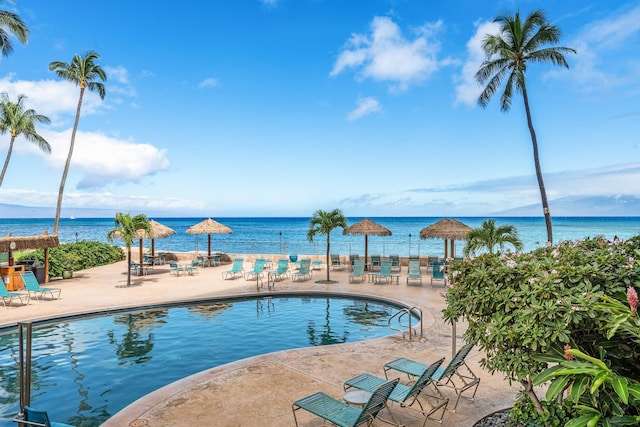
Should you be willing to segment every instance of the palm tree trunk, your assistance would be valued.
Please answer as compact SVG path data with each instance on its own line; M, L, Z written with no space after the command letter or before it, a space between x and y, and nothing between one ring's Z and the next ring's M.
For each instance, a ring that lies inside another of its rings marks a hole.
M59 223L60 219L64 188L73 153L76 133L79 121L81 108L85 87L81 85L79 98L74 125L72 133L68 155L66 160L60 185L54 222L53 232L54 236L58 234Z
M6 157L2 171L0 175L0 186L2 184L6 170L8 166L12 152L13 144L14 146L15 136L12 135L10 142L10 143Z
M330 280L330 269L331 265L330 258L330 233L327 233L327 239L326 258L326 262L327 270L326 279L328 283Z
M536 175L539 187L545 221L547 234L547 244L553 244L551 217L544 183L540 165L538 147L536 134L533 126L525 83L522 82L523 97L527 120L532 142Z
M127 271L127 287L129 287L131 282L130 280L131 278L131 249L132 248L128 247L127 266L128 266Z

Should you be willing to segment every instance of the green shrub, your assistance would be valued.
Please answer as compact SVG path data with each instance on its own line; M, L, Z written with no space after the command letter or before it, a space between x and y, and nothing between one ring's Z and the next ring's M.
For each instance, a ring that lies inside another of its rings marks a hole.
M62 277L62 271L68 269L76 271L113 263L124 259L125 255L122 249L119 247L99 242L85 240L74 243L61 244L60 246L49 249L49 277ZM44 250L40 249L35 251L21 253L17 261L24 260L37 260L40 265L44 265Z
M560 404L555 401L541 401L543 410L542 413L538 413L529 397L524 393L519 393L516 399L514 406L509 413L508 426L518 427L522 426L531 427L537 426L554 427L558 427L563 426L574 417L577 413L573 408L573 401L567 400Z

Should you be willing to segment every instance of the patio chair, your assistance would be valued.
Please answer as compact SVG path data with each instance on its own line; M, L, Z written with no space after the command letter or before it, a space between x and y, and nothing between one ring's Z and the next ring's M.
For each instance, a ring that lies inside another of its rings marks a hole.
M438 264L439 262L439 260L437 256L428 256L427 259L427 266L432 268L433 264Z
M465 359L470 352L473 346L472 344L466 344L459 349L446 367L437 369L433 376L433 384L438 395L443 397L439 387L445 387L452 388L457 396L455 404L450 411L455 412L461 396L468 400L473 401L475 397L479 384L480 378L476 376L466 363ZM388 377L388 371L396 371L405 373L411 377L416 377L421 375L430 366L419 362L405 358L399 358L384 365L385 377ZM463 393L473 388L473 392L471 396L463 396ZM462 365L466 369L461 371Z
M381 268L382 261L381 260L381 256L379 255L371 255L370 258L371 261L369 271L373 271L380 270Z
M321 270L322 268L322 260L318 259L311 261L311 266L312 270Z
M291 278L292 281L303 280L308 280L312 278L312 275L310 269L310 259L302 259L300 262L300 268L292 273Z
M289 277L288 268L289 260L285 258L283 259L279 259L275 270L268 271L268 283L272 281L275 283L276 280L281 280Z
M132 261L130 264L130 269L131 273L137 276L141 274L142 271L139 263L138 262Z
M349 264L351 267L352 270L354 266L356 261L362 258L357 254L351 254L349 257Z
M190 275L200 274L198 268L200 264L200 261L196 260L192 260L191 263L191 265L187 265L185 268L185 271Z
M449 399L440 396L430 395L426 392L426 387L433 382L433 376L444 361L444 357L432 364L420 375L416 381L409 385L398 383L392 392L389 396L389 400L393 402L398 403L400 407L415 410L421 413L425 418L423 425L429 420L440 423L445 414ZM345 382L344 385L345 390L352 388L373 392L378 387L388 381L386 378L381 378L368 373L363 373ZM422 402L417 398L422 395L435 399L435 404L429 404L426 410ZM387 407L395 425L402 425L395 417L391 406ZM380 421L386 421L381 418ZM413 406L417 403L417 407Z
M244 273L244 278L247 280L254 280L258 281L263 278L266 262L267 264L267 260L258 258L254 262L253 269Z
M61 292L61 288L40 287L36 277L31 270L21 273L22 280L26 288L29 293L35 295L36 299L40 298L45 299L45 295L48 294L51 296L51 299L56 299L60 298Z
M343 269L344 267L344 263L340 260L340 256L337 254L330 254L331 266L331 270L338 269Z
M359 278L361 283L364 282L365 275L364 264L364 260L362 259L358 259L354 261L353 271L349 274L349 281L350 283L354 282L357 278Z
M180 276L183 272L183 269L174 261L168 261L169 267L170 267L170 271L176 275L176 276Z
M374 283L378 284L383 278L386 284L390 282L393 283L393 280L399 281L399 275L391 273L392 264L391 260L381 261L380 271L373 276L374 280Z
M46 411L35 409L26 405L24 408L24 412L16 418L12 420L20 425L30 426L45 427L74 427L64 423L50 421L50 420Z
M226 271L222 272L222 276L224 280L229 278L234 279L238 276L242 277L244 269L243 271L244 258L235 258L231 269Z
M19 299L21 305L28 305L30 301L30 294L22 292L12 292L8 291L5 284L3 279L0 285L0 298L5 308L7 307L6 303L9 302L9 307L13 306L13 299ZM23 299L26 299L26 304Z
M446 277L444 270L441 270L441 266L439 265L433 265L431 277L431 285L433 288L433 281L434 279L439 280L443 280L446 287L447 282Z
M401 266L400 259L399 255L389 255L389 257L392 262L392 272L397 271L397 272L401 272Z
M419 285L422 286L422 276L420 266L418 262L414 261L410 261L409 264L408 269L408 273L406 281L408 286L410 284L410 280L419 280Z
M314 394L298 400L293 403L292 407L295 423L298 427L298 421L296 415L296 411L303 409L337 426L344 427L353 427L365 424L370 426L374 422L380 411L387 406L386 403L390 395L398 383L398 378L384 383L375 389L371 396L362 408L358 408L328 395L322 392L318 392Z

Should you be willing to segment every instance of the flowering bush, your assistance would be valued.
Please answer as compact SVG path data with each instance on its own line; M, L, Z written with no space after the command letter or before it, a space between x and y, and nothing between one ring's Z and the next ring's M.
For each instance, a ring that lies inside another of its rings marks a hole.
M464 335L465 341L479 346L487 354L480 364L490 372L502 372L509 381L519 381L538 414L545 411L533 387L533 379L548 368L549 363L585 363L583 359L569 361L569 356L578 357L577 348L583 354L603 359L612 372L636 382L640 374L639 343L626 332L626 325L611 307L603 307L603 303L627 301L627 289L640 281L640 235L625 242L616 239L609 241L601 237L572 242L562 242L555 246L540 248L529 253L496 255L486 254L473 259L453 263L449 275L452 285L445 296L449 306L444 310L444 318L451 321L466 320L469 325ZM554 397L560 396L572 379L563 384L557 383L557 392Z

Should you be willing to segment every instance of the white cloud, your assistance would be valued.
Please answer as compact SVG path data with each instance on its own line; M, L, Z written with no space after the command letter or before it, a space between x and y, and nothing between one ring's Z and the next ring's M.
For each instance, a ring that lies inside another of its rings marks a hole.
M135 89L129 80L128 70L121 66L113 67L105 66L104 69L107 76L107 81L104 83L107 96L112 95L121 95L129 97L135 97L137 94Z
M219 83L218 79L214 78L206 78L206 79L199 83L198 86L200 88L215 87L219 85Z
M462 67L461 73L455 76L454 79L457 84L455 89L456 95L454 104L464 104L470 106L475 105L479 96L482 91L482 87L476 82L475 75L485 58L485 54L482 48L482 42L488 34L497 34L500 30L500 24L493 22L481 22L476 24L476 32L466 44L467 52L467 57Z
M375 17L372 22L370 35L362 34L353 34L345 47L338 56L330 75L336 76L349 68L358 68L359 78L370 78L374 80L393 82L391 90L406 90L409 85L426 79L439 69L442 65L447 64L449 60L439 60L440 43L434 38L442 26L441 21L426 24L415 31L415 37L412 41L403 36L398 25L389 17Z
M347 116L347 120L352 121L373 113L378 112L382 110L381 106L379 102L376 98L372 97L366 97L358 99L356 109L350 112Z
M102 188L110 184L137 182L144 178L168 167L169 161L166 156L166 150L161 150L150 144L143 144L117 139L98 133L77 131L71 168L73 172L82 176L78 184L78 188L85 189L92 189ZM50 155L41 154L45 160L51 164L52 169L62 169L67 157L70 140L71 130L60 132L39 132L45 137L52 147L52 151ZM40 153L34 145L28 149Z

